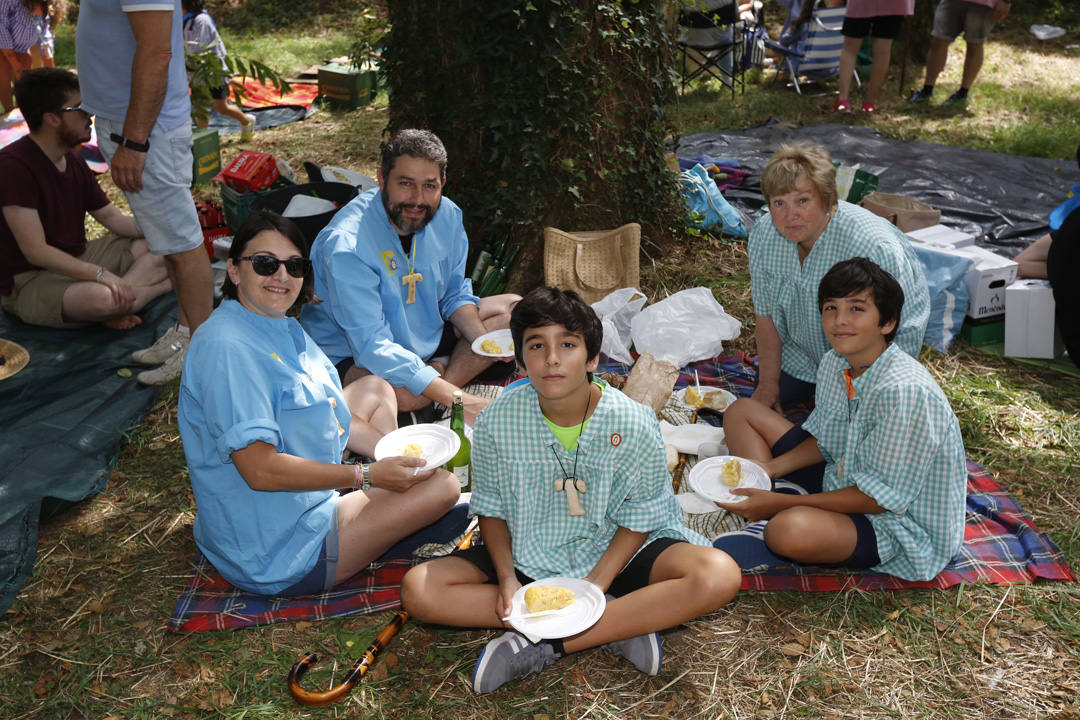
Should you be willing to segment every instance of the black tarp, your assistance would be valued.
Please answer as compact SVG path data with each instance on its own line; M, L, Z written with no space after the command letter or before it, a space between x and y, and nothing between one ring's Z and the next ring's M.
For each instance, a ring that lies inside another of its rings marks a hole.
M1050 211L1065 200L1066 194L1080 179L1076 160L1059 160L1013 156L920 141L889 140L872 128L831 125L792 127L776 122L742 131L704 132L682 137L676 151L680 157L705 156L734 159L752 173L741 188L723 191L727 201L755 220L761 213L760 173L777 147L784 142L816 142L827 148L835 161L869 170L879 175L878 191L904 195L942 210L942 224L976 236L976 243L1010 258L1048 230L1047 217Z
M29 351L30 363L20 372L0 382L0 614L6 612L31 573L36 556L39 518L103 490L128 431L137 426L152 406L161 389L140 386L133 375L142 369L128 361L133 350L148 346L177 319L175 295L167 294L142 311L143 324L125 332L94 326L78 330L56 330L31 326L4 312L0 312L0 336L18 343ZM117 373L124 367L133 371L128 378Z

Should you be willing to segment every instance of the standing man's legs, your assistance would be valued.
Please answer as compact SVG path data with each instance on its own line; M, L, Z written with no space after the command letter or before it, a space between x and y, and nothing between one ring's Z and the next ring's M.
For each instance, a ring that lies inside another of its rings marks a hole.
M981 43L969 42L966 49L961 86L965 91L969 91L974 84L980 71L984 61L985 43Z
M925 86L930 87L934 86L939 75L943 71L947 61L948 50L951 40L932 36L926 63L926 73L924 83Z

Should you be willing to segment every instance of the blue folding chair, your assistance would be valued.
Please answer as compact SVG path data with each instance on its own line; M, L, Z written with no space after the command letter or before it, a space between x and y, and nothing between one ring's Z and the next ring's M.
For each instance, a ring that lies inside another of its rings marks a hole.
M808 22L806 41L800 51L798 43L792 47L785 46L771 40L765 40L766 46L783 56L783 65L777 67L777 78L783 68L791 75L797 93L802 94L800 76L816 83L838 77L840 60L843 44L841 30L846 10L844 6L832 8L817 8ZM857 87L861 85L858 74L853 71L854 80Z

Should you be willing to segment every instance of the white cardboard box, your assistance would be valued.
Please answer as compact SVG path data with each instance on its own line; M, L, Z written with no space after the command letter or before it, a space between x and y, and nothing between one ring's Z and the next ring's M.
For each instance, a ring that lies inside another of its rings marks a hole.
M905 233L910 239L920 242L946 245L956 248L974 246L976 236L949 228L941 224L938 224Z
M953 247L946 244L931 242L923 242L916 239L911 241L943 252L971 259L974 265L963 278L969 294L968 318L981 319L1004 315L1006 311L1006 288L1016 280L1018 266L1016 262L975 245L959 248Z
M1013 283L1006 288L1005 356L1051 359L1062 355L1063 346L1055 321L1055 302L1050 284L1047 280L1024 278Z

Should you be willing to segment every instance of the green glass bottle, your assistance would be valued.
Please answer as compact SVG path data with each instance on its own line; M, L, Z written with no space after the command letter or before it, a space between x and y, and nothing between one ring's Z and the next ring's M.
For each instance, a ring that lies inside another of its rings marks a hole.
M460 446L457 452L444 467L456 476L462 492L471 492L471 444L465 433L465 428L462 391L456 390L453 394L453 401L450 427L458 436L460 440Z

